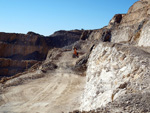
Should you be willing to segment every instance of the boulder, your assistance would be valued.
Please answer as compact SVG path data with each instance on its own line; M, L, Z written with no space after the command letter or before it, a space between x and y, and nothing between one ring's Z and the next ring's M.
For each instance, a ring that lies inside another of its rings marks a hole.
M50 70L54 70L57 69L58 66L55 64L51 62L47 62L47 63L42 64L42 70L41 68L42 72L44 72L45 73Z

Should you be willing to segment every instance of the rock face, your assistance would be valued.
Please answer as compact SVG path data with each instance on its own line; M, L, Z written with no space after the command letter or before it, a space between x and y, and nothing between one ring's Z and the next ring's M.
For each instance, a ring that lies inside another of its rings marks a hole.
M123 106L123 103L126 103L126 101L119 101L120 97L124 97L124 99L128 101L136 98L131 97L128 97L128 95L137 95L140 99L140 95L145 94L148 96L143 98L143 103L148 101L149 100L150 78L149 68L150 68L149 60L150 58L150 54L138 48L130 46L128 47L124 45L120 44L106 43L100 43L92 52L88 61L88 68L86 73L87 77L87 81L84 93L82 99L82 104L81 108L86 111L88 111L92 109L96 109L100 107L104 107L108 105L107 104L116 100L118 105L120 104L121 110L126 109L127 106ZM136 100L131 104L133 104L129 111L127 110L126 112L132 111L132 110L136 109L137 111L142 110L146 110L150 111L150 109L146 107L150 104L147 105L140 103L137 97L137 102L142 105L140 108L134 103ZM114 108L117 109L115 110L120 109L120 108Z
M21 60L26 60L30 59L35 60L43 60L46 56L46 54L49 48L48 47L48 43L47 45L46 41L43 36L35 34L31 34L29 31L29 33L25 35L23 34L4 33L0 33L0 57L3 58L10 58L16 60L14 59L18 60L23 59ZM41 56L43 56L44 57L38 58ZM39 55L39 57L37 56Z
M7 76L11 76L19 72L23 72L26 68L27 69L37 62L45 60L46 57L49 49L51 49L55 47L62 47L67 46L75 42L80 39L80 35L81 36L83 31L75 30L73 31L58 31L56 32L52 35L46 37L32 32L28 32L27 34L23 34L7 33L0 33L0 63L1 61L0 68L0 77Z
M19 72L23 72L25 68L26 69L27 69L33 65L39 62L35 60L22 60L18 61L20 60L15 60L4 58L0 58L0 71L1 77L6 76L14 75Z
M64 31L63 30L59 31L58 31L48 37L49 38L51 39L48 41L49 42L47 43L53 47L55 47L59 48L70 45L79 40L82 34L82 32L85 32L81 30Z
M6 33L0 33L0 57L1 61L0 68L0 77L7 76L11 76L19 72L23 72L24 70L29 68L30 67L34 64L45 59L47 52L49 48L48 44L46 44L46 40L43 38L45 37L31 32L27 33L29 34L24 35L24 34Z
M100 39L105 42L108 41L108 42L121 43L125 43L129 45L142 46L148 47L149 45L149 41L147 38L149 34L148 32L149 30L148 26L149 26L150 8L150 2L147 0L141 0L137 2L132 6L130 8L127 14L117 14L110 20L109 25L104 27L104 28L97 30L95 30L90 34L89 39L99 40Z
M150 112L150 98L149 100L150 94L149 90L150 88L150 74L149 70L150 66L149 61L150 55L149 46L150 48L149 35L150 35L149 30L150 19L149 12L150 4L149 0L140 0L131 6L127 14L119 14L114 16L110 22L109 25L99 30L94 30L88 38L91 39L97 40L101 39L101 42L95 47L90 55L88 62L88 66L86 73L87 78L86 79L86 84L84 92L82 96L81 109L85 111L95 110L98 112L114 112L112 113L121 112L136 112L134 113L141 112Z
M108 26L112 29L111 33L112 35L111 42L118 43L126 43L138 46L149 46L149 42L144 43L144 42L142 41L147 39L144 37L148 37L148 33L146 33L148 29L146 26L148 26L149 22L149 11L150 5L148 1L144 0L145 1L139 1L134 4L134 5L130 7L127 14L124 14L119 24ZM144 33L146 35L143 35L143 31Z

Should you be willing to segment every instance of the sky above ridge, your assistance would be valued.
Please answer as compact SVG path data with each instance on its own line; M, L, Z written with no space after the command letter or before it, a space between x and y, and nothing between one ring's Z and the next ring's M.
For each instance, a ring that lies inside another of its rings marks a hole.
M21 33L27 33L28 31L32 31L46 36L50 35L54 32L60 30L64 30L83 29L98 29L103 27L107 25L112 17L116 14L121 13L127 13L127 12L129 8L132 4L139 0L0 0L0 32Z

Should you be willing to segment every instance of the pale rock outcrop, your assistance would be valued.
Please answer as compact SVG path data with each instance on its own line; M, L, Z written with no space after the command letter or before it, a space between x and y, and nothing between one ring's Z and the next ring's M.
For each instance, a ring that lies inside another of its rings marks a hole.
M141 40L142 37L135 37L136 34L140 35L142 29L142 31L144 30L145 32L145 27L143 26L148 26L147 22L149 21L149 13L150 3L149 5L148 1L144 0L143 1L139 1L137 2L133 5L132 5L128 11L128 13L124 15L119 25L115 26L112 26L115 28L112 28L112 33L111 42L118 43L126 43L134 45L139 45L141 46L143 42L139 42L143 40L142 38ZM150 42L146 42L145 45L148 46L148 43ZM146 32L145 36L147 34ZM138 38L138 40L136 39Z
M150 27L150 21L147 22L147 23L143 28L140 35L139 39L138 46L144 46L145 47L150 46L150 30L149 25Z
M110 20L109 25L99 30L93 31L88 39L94 39L102 41L95 47L91 53L88 61L86 74L87 76L85 89L81 99L81 111L86 111L95 110L99 113L108 112L112 113L121 112L126 113L130 112L137 113L146 112L150 112L150 98L149 100L150 94L150 71L149 73L150 65L149 63L150 53L149 49L150 45L149 37L150 28L149 30L150 23L149 19L150 9L150 0L140 0L132 5L129 10L127 14L120 14L116 15ZM110 43L104 43L109 35L107 42L112 42Z
M85 88L82 98L82 102L81 107L82 110L89 111L95 109L105 107L103 108L107 107L107 104L112 102L121 97L121 96L128 97L128 95L133 95L137 96L139 94L145 94L149 95L150 83L149 85L150 79L150 71L149 73L150 66L149 62L150 54L144 51L139 48L124 45L120 44L108 43L101 43L95 48L94 48L92 52L88 61L88 66L86 74L87 75L86 82L87 82ZM133 104L127 112L132 111L134 111L134 109L139 109L137 105L136 107L136 103L131 103ZM120 103L124 103L128 101L132 100L132 98L127 98L123 101L117 100L119 106L119 102ZM150 109L143 105L139 108L142 110L146 110L150 111ZM115 108L115 112L120 109L122 109L120 104L121 107ZM145 102L147 100L149 96L148 96L144 98ZM138 106L142 104L139 100ZM109 110L113 111L113 107ZM146 104L150 105L150 104L146 103Z
M90 35L88 39L93 40L99 40L102 35L103 31L102 29L98 30L94 30Z
M130 40L131 35L130 34L132 29L130 27L126 27L123 29L119 29L113 30L112 35L111 42L118 43L120 43L129 42Z
M105 42L105 41L117 43L125 43L129 45L141 46L143 42L142 39L143 40L144 40L143 37L140 37L141 32L142 33L146 33L145 35L148 33L144 30L147 28L145 27L149 25L150 8L150 4L148 0L141 0L139 1L138 1L130 7L127 14L118 14L114 15L114 17L110 20L109 24L101 29L97 30L93 30L93 31L90 35L88 39L100 40ZM146 48L149 44L149 41L147 41L145 40L146 43L145 44ZM141 40L142 42L140 42Z
M141 0L137 2L131 7L130 8L128 11L128 13L132 13L136 11L141 10L144 6L145 8L145 4L148 2L144 2L147 0Z

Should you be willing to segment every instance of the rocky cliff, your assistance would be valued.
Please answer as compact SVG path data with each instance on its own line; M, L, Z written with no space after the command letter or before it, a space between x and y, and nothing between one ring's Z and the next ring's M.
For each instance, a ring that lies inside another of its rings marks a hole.
M112 113L121 112L127 113L130 112L140 113L144 112L145 113L150 112L149 102L150 104L150 94L149 90L150 86L149 81L150 83L149 60L150 56L149 49L150 44L149 41L149 14L150 2L147 0L140 0L131 6L127 14L118 14L113 17L108 26L105 27L99 30L94 31L89 38L95 38L96 40L100 39L101 41L93 50L88 61L88 67L86 73L87 77L86 78L86 84L84 92L82 96L82 101L81 108L83 111L87 111L94 110L90 112L114 112Z
M87 81L82 99L82 103L81 108L86 111L90 111L92 109L96 109L98 108L110 106L111 104L115 104L116 106L114 109L112 106L109 109L110 112L115 112L119 110L126 112L139 112L150 111L149 104L150 100L149 97L150 91L149 93L150 86L149 82L150 82L149 64L150 54L142 50L142 49L131 46L127 46L122 44L106 43L100 43L92 52L88 61L87 77L86 76ZM146 95L143 98L142 95Z
M56 32L52 35L46 37L32 32L28 32L27 34L6 33L0 33L0 73L0 77L7 76L11 76L20 72L22 72L26 69L27 69L36 63L45 60L46 57L49 49L51 49L55 47L57 48L59 47L63 47L71 44L79 40L81 35L83 31L75 30L73 31L58 31Z

